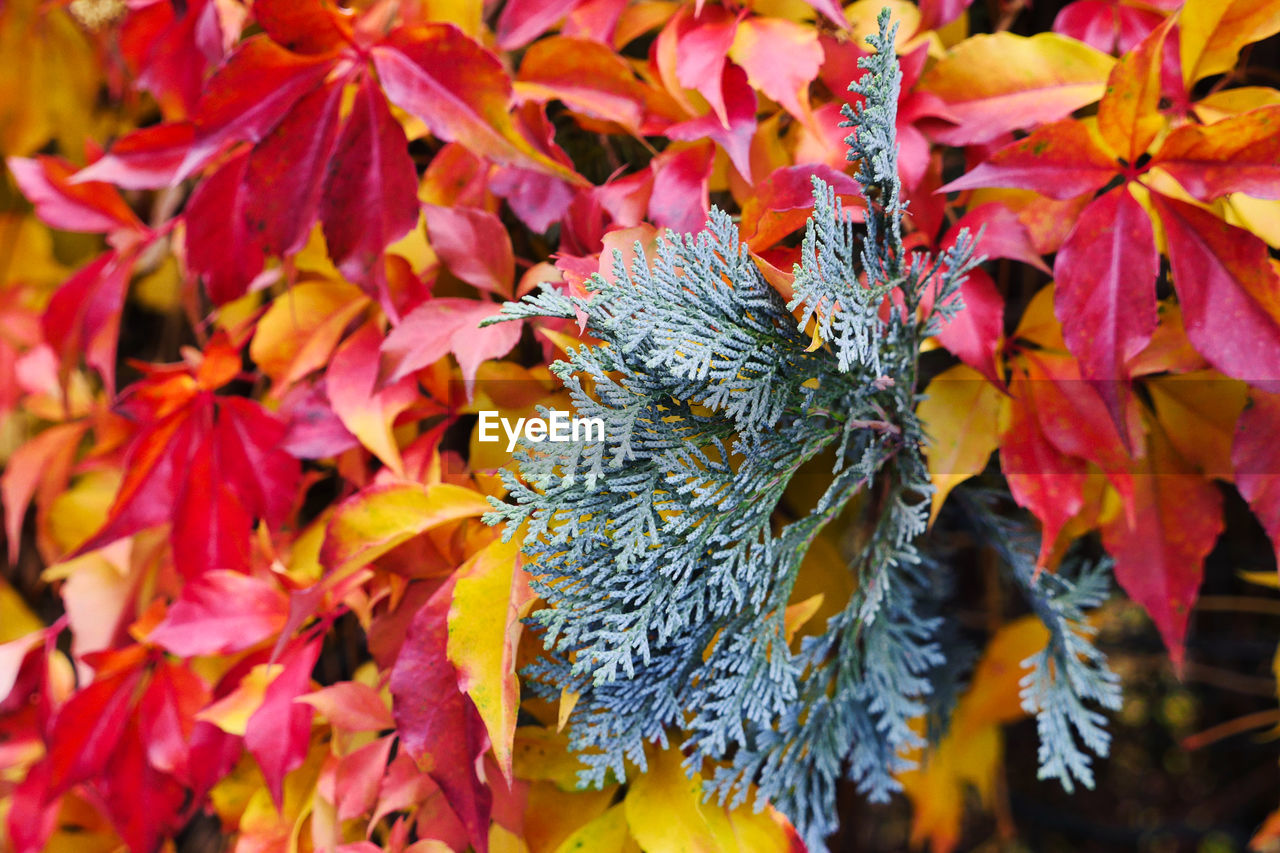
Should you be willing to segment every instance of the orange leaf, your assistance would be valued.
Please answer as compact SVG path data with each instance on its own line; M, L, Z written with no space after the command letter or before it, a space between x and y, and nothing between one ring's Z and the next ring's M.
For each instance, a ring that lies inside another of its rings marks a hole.
M1108 78L1107 89L1098 107L1098 127L1102 136L1115 152L1131 165L1144 153L1164 124L1164 119L1159 111L1162 59L1166 39L1176 19L1171 15L1133 50L1121 57Z

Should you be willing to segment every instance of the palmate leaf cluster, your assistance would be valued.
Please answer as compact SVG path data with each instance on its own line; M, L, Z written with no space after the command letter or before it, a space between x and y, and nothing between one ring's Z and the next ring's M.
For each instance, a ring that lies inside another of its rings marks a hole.
M668 235L651 260L638 251L630 268L616 255L611 277L596 276L588 299L549 289L503 308L504 318L585 316L597 344L578 347L552 368L571 393L578 416L604 420L604 440L524 445L517 453L520 474L504 473L509 499L487 518L522 536L536 590L548 606L534 613L549 654L525 673L533 689L553 699L566 690L579 694L568 729L588 784L626 778L628 763L645 768L645 746L679 732L690 771L707 771L709 792L737 804L756 791L757 803L771 802L789 816L816 849L835 827L837 784L846 776L872 799L884 799L899 787L894 775L922 743L913 721L935 710L964 664L948 659L940 604L950 568L920 552L931 490L918 418L917 361L922 341L959 308L958 288L975 261L968 234L939 257L904 252L894 126L900 76L886 11L861 80L850 87L864 99L846 112L850 151L868 210L865 234L858 234L832 188L817 179L790 305L764 280L728 215L715 210L699 235ZM1111 677L1079 628L1082 607L1097 602L1095 580L1074 588L1065 578L1053 592L1027 584L1056 639L1028 675L1026 702L1041 714L1042 764L1049 775L1089 783L1088 763L1071 738L1072 727L1096 753L1106 751L1105 737L1083 699L1113 705ZM857 591L821 633L792 648L785 639L784 614L803 556L824 524L851 516L866 534L849 563ZM809 514L789 519L777 510L785 490L817 457L835 458L830 484Z

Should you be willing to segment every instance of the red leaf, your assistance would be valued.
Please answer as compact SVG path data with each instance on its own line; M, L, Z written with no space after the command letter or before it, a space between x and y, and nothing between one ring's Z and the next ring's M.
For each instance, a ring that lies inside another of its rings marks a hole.
M195 141L174 178L180 180L191 174L227 143L234 140L261 141L281 121L299 99L319 85L332 67L333 59L327 56L304 56L292 53L263 35L242 42L208 81L196 118Z
M1163 18L1158 12L1117 3L1113 0L1078 0L1060 10L1052 26L1053 31L1075 38L1107 53L1126 53L1162 22Z
M1066 119L1040 127L1027 137L999 150L986 161L940 190L946 192L983 187L1013 187L1033 190L1055 199L1067 199L1100 189L1118 173L1119 164L1096 141L1084 123L1071 119Z
M20 190L35 207L37 216L51 227L76 232L110 233L122 229L141 232L148 230L110 184L99 182L72 182L75 168L58 157L40 156L33 159L10 157L6 162Z
M848 28L848 21L838 0L804 0L810 7L824 16L838 28L843 30Z
M705 223L709 208L709 183L714 151L709 143L676 150L667 149L653 160L654 177L653 186L649 201L649 214L654 224L662 228L669 228L682 233L699 232Z
M109 183L123 189L151 189L169 186L174 182L175 176L193 141L195 131L189 121L156 125L134 131L116 140L104 156L71 176L69 180L72 184L100 181Z
M244 740L245 747L258 763L277 809L282 806L284 777L302 764L306 757L309 742L313 709L308 705L294 700L310 691L310 675L320 652L321 642L315 639L286 653L280 662L284 667L266 688L262 705L251 715L246 725Z
M270 254L290 254L302 248L317 217L324 182L323 177L332 157L336 143L343 86L341 82L334 82L307 94L250 154L244 180L248 193L244 207L247 222L263 250Z
M85 363L99 372L109 393L114 393L117 348L120 322L134 258L133 252L122 256L113 251L103 254L76 273L62 285L50 300L43 317L44 338L57 346L62 367L66 371L83 356Z
M1258 198L1280 199L1280 105L1273 105L1231 116L1208 126L1186 125L1172 132L1164 141L1151 163L1169 173L1194 197L1206 201L1234 192L1242 192Z
M764 251L806 223L813 209L813 177L818 177L837 190L842 200L846 214L860 222L865 214L856 182L846 174L821 164L799 164L792 166L779 167L758 185L755 195L743 204L740 227L742 237L754 252Z
M1212 214L1192 205L1153 192L1150 198L1165 228L1175 291L1178 295L1188 338L1215 368L1230 376L1251 381L1276 378L1280 371L1280 278L1270 263L1267 245L1247 231L1225 223Z
M1028 386L1038 420L1047 439L1063 454L1089 460L1098 465L1130 508L1134 492L1131 457L1127 447L1140 447L1142 431L1136 408L1130 405L1127 434L1123 439L1094 383L1082 380L1077 362L1069 356L1042 351L1036 354L1024 353L1029 381Z
M719 117L710 114L673 125L666 129L666 135L672 140L691 141L711 139L722 147L733 165L747 182L751 182L750 152L751 142L756 130L756 101L755 92L748 83L746 73L736 65L724 64L719 101L724 112Z
M428 301L411 312L386 338L382 345L383 367L388 383L394 383L452 352L457 357L469 397L477 370L482 362L506 355L519 340L523 324L517 320L480 328L479 322L497 315L499 306L491 302L457 298L437 298Z
M950 322L946 323L937 339L952 353L977 370L997 386L1003 384L997 364L997 357L1003 335L1004 300L990 276L981 267L970 271L960 290L960 297L965 306Z
M80 554L152 526L171 520L175 564L188 577L215 568L247 568L252 517L261 517L278 524L285 519L300 472L299 464L276 446L285 437L285 427L253 401L215 396L211 392L232 379L240 367L240 349L219 336L207 346L204 359L194 367L153 368L152 376L134 385L125 410L144 424L127 449L124 478L101 529L76 550Z
M138 727L144 743L148 763L157 770L171 775L185 783L189 782L189 743L196 721L194 715L210 701L209 692L201 678L184 665L163 661L157 665L150 683L140 699L138 707Z
M220 474L252 515L265 520L269 526L278 527L284 523L291 509L301 471L298 461L282 449L281 445L288 431L286 425L255 401L234 397L223 397L218 400L216 433L219 441L220 455L226 468Z
M391 670L390 687L393 698L393 712L403 747L444 791L450 805L466 827L470 840L480 853L487 853L492 794L477 775L476 762L489 746L482 721L471 700L459 691L456 671L446 656L448 629L447 620L454 586L452 577L433 594L414 616L399 655Z
M557 177L533 170L512 166L501 166L494 170L489 181L489 189L495 194L505 199L512 212L535 232L542 233L565 214L575 197L574 189Z
M335 456L359 444L359 440L349 431L330 404L323 379L308 385L296 385L282 398L279 413L288 418L288 429L280 445L281 450L299 459L317 459Z
M1280 394L1254 390L1250 403L1237 422L1231 453L1236 485L1272 541L1280 567L1280 442L1276 441L1275 425L1280 422Z
M1086 466L1083 460L1071 458L1059 452L1045 436L1037 419L1029 381L1024 374L1016 374L1010 384L1010 421L1001 438L1000 451L1001 467L1016 503L1032 512L1042 524L1042 540L1037 565L1045 565L1059 534L1068 521L1082 508Z
M1203 562L1223 528L1221 496L1215 484L1199 475L1189 474L1160 433L1153 430L1147 456L1134 480L1134 519L1128 523L1122 514L1102 526L1103 544L1115 560L1115 576L1128 595L1147 610L1159 630L1177 670L1181 670L1184 657L1184 641L1190 613L1196 599L1203 574Z
M399 476L403 475L403 465L398 443L392 431L396 418L412 405L421 400L415 381L411 378L376 391L380 357L379 348L384 338L379 325L371 320L346 339L335 352L326 375L328 396L334 412L346 427L361 443Z
M320 211L329 254L346 277L358 282L365 281L373 271L382 272L381 255L387 245L409 232L418 222L417 175L403 130L391 114L374 80L366 75L357 90L354 103L328 166L325 192Z
M288 616L288 599L276 587L258 578L232 571L213 569L185 584L179 598L172 604L163 620L146 639L180 657L230 654L250 648L279 632Z
M950 248L962 228L967 228L975 237L981 230L981 239L977 249L978 253L990 259L1001 258L1016 260L1035 267L1046 273L1051 272L1033 245L1029 233L1015 213L999 202L989 202L969 209L948 231L948 240L944 242L943 248Z
M457 277L478 288L511 298L514 278L514 257L508 232L497 216L482 209L474 208L423 205L431 245L441 259Z
M50 796L56 796L76 784L101 775L106 770L113 752L123 736L133 704L133 694L143 674L141 669L134 667L96 681L72 695L58 711L47 739L49 762Z
M101 792L107 814L119 835L132 851L153 851L159 849L163 839L177 832L183 824L182 810L186 797L183 787L172 777L157 770L148 763L146 750L136 722L126 727L118 748L112 758L110 771L95 785Z
M131 6L119 30L118 51L132 74L136 86L151 93L159 104L164 115L169 118L186 118L196 109L208 65L218 62L228 48L238 40L243 17L216 0L191 0L181 8L172 3L141 3Z
M544 33L581 3L583 0L510 0L503 8L496 25L497 45L501 50L514 50L527 44Z
M1099 197L1085 208L1055 259L1055 311L1063 324L1064 341L1078 360L1083 378L1098 381L1097 386L1116 425L1120 425L1128 388L1127 361L1144 349L1154 333L1158 320L1155 281L1160 265L1149 215L1124 186Z
M193 423L192 410L182 408L140 432L129 447L124 466L125 476L102 528L76 549L76 555L99 548L116 540L170 520L183 485L192 448L199 439L199 427Z
M214 430L204 430L189 459L176 461L181 467L182 486L177 492L173 506L171 539L174 567L189 581L210 570L227 569L242 572L250 568L250 538L252 530L252 518L233 490L220 487L218 481L229 469L219 452Z
M67 485L80 442L89 426L88 420L52 426L39 433L13 451L0 475L0 493L4 506L4 527L10 563L16 566L22 538L22 529L28 505L38 489L40 497L38 505L42 515L50 503Z
M973 0L920 0L920 6L922 18L919 30L925 31L938 29L956 19L972 4Z
M576 180L574 173L537 151L517 130L510 116L511 82L498 58L450 24L398 28L370 53L387 99L424 121L434 135L445 141L456 141L497 162L525 166Z
M265 32L276 42L292 51L302 54L323 54L341 47L351 39L350 27L345 18L323 0L255 0L253 7L254 17Z
M196 187L186 208L186 258L191 270L203 276L210 300L217 306L241 297L264 266L264 256L248 227L245 210L252 189L244 180L249 157L247 151L229 160Z
M805 121L810 111L808 93L810 85L817 77L824 58L824 52L814 28L778 18L748 17L739 24L731 50L731 56L745 71L753 87L785 108L791 115Z
M50 762L46 759L37 762L28 769L25 776L13 787L9 796L9 812L7 818L8 839L13 847L14 853L40 853L57 827L61 801L57 796L49 793Z

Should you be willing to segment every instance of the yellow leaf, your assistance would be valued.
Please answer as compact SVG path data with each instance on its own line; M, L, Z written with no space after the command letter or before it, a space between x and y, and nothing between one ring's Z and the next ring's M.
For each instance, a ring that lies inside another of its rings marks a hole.
M558 708L557 725L557 731L562 731L567 724L568 720L580 697L579 693L567 689L563 689L561 695Z
M1280 248L1280 200L1262 200L1240 193L1233 193L1228 198L1225 218L1231 223L1247 229L1262 239L1273 248Z
M818 593L795 604L789 605L784 612L784 635L787 642L791 641L798 629L808 622L823 604L825 597L823 593Z
M1021 338L1050 350L1066 351L1061 326L1054 313L1054 286L1051 284L1038 290L1026 307L1013 337Z
M31 610L19 594L4 579L0 577L0 643L7 643L42 629L45 625Z
M949 853L959 841L967 786L975 787L983 804L989 803L997 772L1003 761L1003 737L999 725L1024 717L1019 695L1021 678L1026 674L1021 662L1044 648L1049 634L1037 617L1027 616L1003 626L992 638L976 668L969 688L958 702L945 738L919 758L920 766L898 776L913 807L911 841L917 845L929 841L934 853Z
M482 515L492 508L480 494L457 485L442 483L425 486L409 482L374 485L340 505L330 520L321 552L321 562L333 571L343 573L367 564L397 546L425 531L453 521Z
M932 499L930 523L935 519L949 492L962 481L981 472L999 443L999 413L1007 398L999 389L967 365L957 365L937 376L926 389L926 399L919 405L919 416L930 439L927 451L928 466L935 489Z
M958 43L922 77L920 88L942 99L959 122L958 130L948 129L948 141L964 142L992 140L1002 132L1060 118L1100 98L1115 59L1076 40L1054 33L1040 33L1029 38L1006 32L975 36Z
M490 825L488 849L494 853L529 853L529 849L522 839L498 824L494 823Z
M1272 0L1187 0L1180 14L1181 45L1180 50L1184 82L1189 85L1207 76L1232 70L1241 47L1280 32L1280 5Z
M646 853L717 853L721 848L703 811L702 798L702 781L699 775L689 778L682 767L682 756L678 748L673 747L653 754L646 772L634 778L625 801L626 820L633 836Z
M1192 105L1196 116L1205 124L1212 124L1225 118L1265 106L1280 105L1280 92L1273 88L1258 86L1251 86L1223 90L1211 94Z
M878 16L882 8L888 8L893 21L899 24L895 40L895 49L900 53L907 53L919 41L912 36L919 30L921 19L920 9L915 4L901 0L856 0L844 8L845 17L849 24L849 31L852 39L861 49L865 44L866 37L879 33Z
M0 6L0 52L9 67L22 72L0 75L0 149L8 155L24 155L36 151L52 138L61 139L61 151L80 153L86 139L104 138L97 105L101 81L97 49L65 9L36 0L13 0Z
M157 267L140 278L132 288L133 297L142 305L157 313L168 314L178 311L181 306L183 280L176 259L169 254Z
M1245 405L1248 391L1244 382L1228 379L1212 369L1151 379L1146 382L1159 421L1171 443L1181 456L1208 476L1231 480L1235 477L1231 454L1236 422Z
M369 303L369 299L356 287L343 281L323 280L303 282L295 285L275 300L258 322L250 348L250 355L258 366L277 386L286 385L327 364L346 327Z
M601 791L589 790L578 792L564 791L552 782L536 781L529 785L524 817L523 837L531 853L553 853L568 839L609 809L617 787L611 786Z
M196 714L194 718L211 723L229 734L243 736L246 731L248 719L262 706L267 688L283 669L283 664L257 664L243 677L235 690Z
M551 782L564 791L580 790L578 775L583 766L578 756L569 750L567 735L555 730L538 726L522 726L516 730L513 745L513 766L516 779Z
M1275 571L1241 571L1237 573L1242 579L1248 582L1274 589L1280 589L1280 578Z
M628 817L631 809L621 804L610 808L583 826L567 838L555 849L555 853L623 853L629 849Z
M518 540L513 537L509 543L496 539L473 556L459 569L448 620L447 657L457 667L459 687L471 697L486 727L499 766L508 779L512 778L512 748L519 702L519 685L515 667L516 649L522 629L521 617L534 598L528 588L528 578L521 568Z
M68 270L55 259L51 231L33 216L10 213L0 214L0 246L5 246L5 263L0 279L6 286L24 284L53 287L67 278Z

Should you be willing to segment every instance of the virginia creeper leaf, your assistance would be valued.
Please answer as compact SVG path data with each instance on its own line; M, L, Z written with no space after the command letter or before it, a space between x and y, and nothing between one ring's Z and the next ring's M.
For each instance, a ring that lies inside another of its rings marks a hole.
M940 190L945 192L991 186L1014 187L1033 190L1054 199L1067 199L1100 189L1116 175L1119 166L1097 141L1086 123L1071 118L1036 128L1028 137L1001 149L984 162Z
M500 768L508 779L512 778L512 746L520 697L515 655L522 629L521 617L533 599L521 562L518 541L505 542L498 539L486 546L467 561L457 572L452 604L448 616L447 656L457 670L459 687L470 697L483 721Z
M492 509L481 494L459 486L445 483L426 486L403 482L370 486L341 504L330 518L321 555L322 564L337 572L344 572L368 563L405 541L436 526L468 517L477 517Z
M1140 464L1140 474L1134 477L1133 520L1129 523L1122 512L1102 527L1103 544L1115 561L1115 576L1128 595L1147 610L1159 630L1176 669L1180 671L1184 660L1184 641L1190 613L1196 599L1203 574L1203 562L1223 528L1221 494L1211 481L1187 471L1158 429L1151 432L1147 456Z
M1209 362L1226 375L1252 382L1275 377L1280 366L1280 278L1270 264L1266 245L1247 231L1228 224L1196 206L1152 192L1151 199L1165 230L1174 283L1188 337Z
M346 277L357 282L364 281L375 271L381 271L381 254L387 245L408 233L418 222L417 175L403 130L391 114L381 93L373 79L366 75L358 86L352 107L327 167L326 186L320 209L326 243L331 257Z
M1103 94L1106 77L1114 64L1114 59L1080 42L1052 33L1041 33L1028 38L1005 32L988 35L975 35L957 44L923 76L920 85L923 91L939 96L959 122L955 127L935 133L935 137L949 144L965 144L989 141L1010 130L1058 119L1097 99Z
M1063 321L1064 340L1079 362L1081 376L1096 382L1114 422L1121 425L1128 385L1127 361L1147 345L1157 325L1156 277L1159 270L1159 257L1155 249L1153 229L1148 214L1125 186L1100 196L1086 207L1055 258L1055 312Z
M393 698L393 712L403 748L444 792L453 811L462 820L471 842L479 853L487 853L489 822L493 796L476 773L477 760L488 748L483 721L469 698L459 691L457 673L447 657L448 616L455 584L451 579L439 587L414 616L406 634L404 645L391 670L390 687Z
M1173 131L1165 140L1151 162L1170 174L1194 197L1206 202L1237 191L1262 199L1280 199L1280 105L1260 108L1236 115L1206 126L1186 125Z

